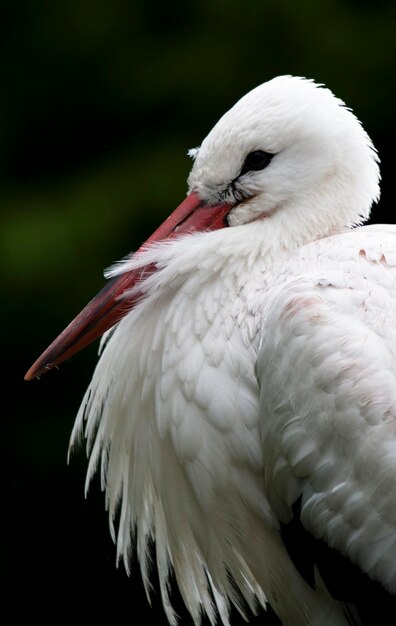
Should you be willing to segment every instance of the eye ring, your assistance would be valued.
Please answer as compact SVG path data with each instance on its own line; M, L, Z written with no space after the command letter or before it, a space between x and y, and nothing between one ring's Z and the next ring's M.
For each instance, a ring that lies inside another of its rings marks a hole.
M262 170L269 165L274 155L270 153L266 152L262 150L255 150L248 154L244 162L241 170L240 175L242 175L250 171L257 171Z

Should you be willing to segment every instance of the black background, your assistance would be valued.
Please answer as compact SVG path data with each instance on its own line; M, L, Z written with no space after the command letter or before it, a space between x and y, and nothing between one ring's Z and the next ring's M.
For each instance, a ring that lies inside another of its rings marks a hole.
M15 619L31 617L46 621L111 618L140 623L155 616L155 624L164 624L157 585L153 595L153 609L148 608L136 566L131 578L115 566L115 549L110 539L102 494L96 481L86 501L84 497L85 459L83 452L66 465L67 448L74 417L96 361L96 344L38 382L23 383L23 374L40 353L103 284L102 269L137 247L184 197L190 162L185 151L198 145L216 121L246 91L278 74L297 74L325 83L355 111L376 145L382 161L382 200L373 212L373 221L393 222L392 184L394 179L395 43L396 4L390 1L332 0L319 3L289 0L105 1L12 0L0 4L0 175L3 362L2 459L4 463L2 499L2 591Z

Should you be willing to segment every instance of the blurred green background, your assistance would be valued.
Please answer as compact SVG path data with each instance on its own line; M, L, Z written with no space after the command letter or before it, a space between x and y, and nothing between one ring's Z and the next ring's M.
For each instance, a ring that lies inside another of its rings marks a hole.
M373 221L393 222L391 187L394 176L395 47L396 5L392 0L339 0L316 2L288 0L94 0L38 0L2 1L0 7L0 141L1 273L3 285L3 448L5 484L2 520L4 592L15 619L28 616L47 621L64 617L76 619L119 618L126 612L134 624L155 618L157 624L165 624L156 587L152 611L145 601L137 569L130 579L115 564L115 549L109 537L103 497L96 482L87 501L84 497L85 457L83 453L66 466L67 445L74 417L96 361L96 344L39 381L23 383L23 374L41 352L103 284L102 269L137 247L184 197L190 162L185 151L198 145L222 113L250 88L279 74L297 74L325 83L354 110L377 146L382 162L382 200L373 213Z

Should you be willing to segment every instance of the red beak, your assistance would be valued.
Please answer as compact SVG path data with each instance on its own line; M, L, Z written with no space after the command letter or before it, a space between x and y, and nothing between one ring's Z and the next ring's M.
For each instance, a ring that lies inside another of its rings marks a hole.
M144 277L156 270L155 264L130 271L109 280L104 287L86 306L35 362L25 376L25 380L31 380L36 377L55 367L91 343L115 324L133 308L139 298L138 294L128 298L122 297L125 291L131 289ZM228 205L210 206L204 203L196 193L192 192L187 197L154 233L147 240L136 253L137 254L151 243L198 231L207 231L219 229L227 226L226 217L232 207Z

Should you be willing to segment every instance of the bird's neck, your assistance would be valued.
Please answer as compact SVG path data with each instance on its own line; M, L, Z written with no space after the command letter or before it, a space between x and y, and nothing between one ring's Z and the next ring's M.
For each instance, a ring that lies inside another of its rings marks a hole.
M343 223L329 220L324 227L320 217L314 219L305 217L303 212L297 204L280 210L268 216L249 223L206 234L202 240L210 250L220 257L228 258L230 262L229 269L233 269L235 259L235 271L241 273L243 263L248 271L255 265L260 265L261 269L265 269L274 263L293 254L300 247L320 239L344 232L349 229Z

